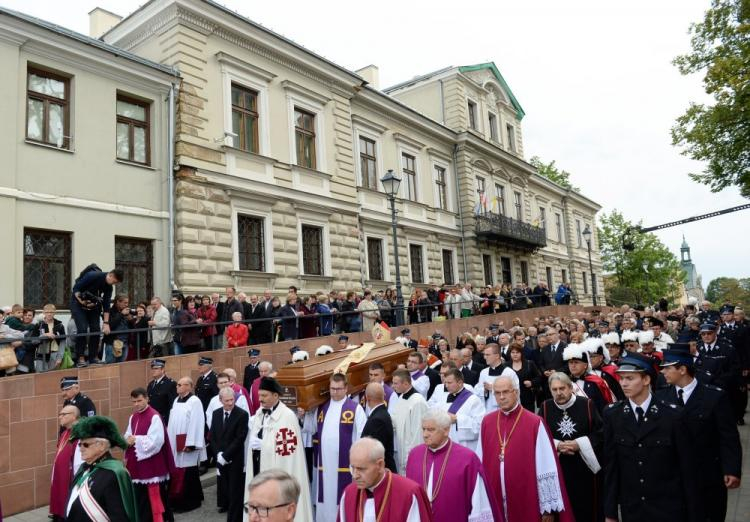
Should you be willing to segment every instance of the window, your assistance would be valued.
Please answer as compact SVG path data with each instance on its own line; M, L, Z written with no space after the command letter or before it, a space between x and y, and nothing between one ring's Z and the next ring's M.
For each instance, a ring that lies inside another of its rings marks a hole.
M510 258L505 257L501 257L502 282L505 283L512 284L512 277L511 262Z
M264 218L238 214L237 219L238 248L239 270L265 271L265 247Z
M555 223L557 239L558 243L563 241L562 236L562 225L561 216L558 212L555 215Z
M444 249L442 250L443 272L443 280L444 284L449 285L455 284L454 276L453 259L453 250Z
M485 254L483 254L482 257L484 277L485 285L494 285L492 256Z
M529 282L529 271L528 262L526 261L522 261L520 262L521 272L521 279L523 283L528 284Z
M546 267L546 280L547 286L550 291L552 291L553 285L553 277L552 268L550 267Z
M540 223L540 227L546 231L546 209L541 207L540 207L539 211L540 211L539 219Z
M497 142L498 140L497 122L497 118L495 114L489 113L488 117L488 121L490 134L490 140Z
M26 139L66 149L70 149L69 126L69 110L70 82L68 78L45 71L29 68L27 75L27 120Z
M132 99L118 94L116 105L116 123L117 127L116 144L117 159L148 165L150 161L149 103Z
M577 245L578 247L582 247L582 235L581 224L580 220L576 219L576 225Z
M482 177L477 176L476 179L476 185L477 189L476 189L479 196L480 197L485 194L485 179Z
M69 301L71 285L71 246L72 238L70 233L33 229L24 229L24 305L40 310L45 304L54 304L57 308L69 309Z
M561 273L562 282L567 284L568 280L567 279L567 270L562 268Z
M152 240L121 237L115 237L115 266L123 270L125 279L117 286L118 293L127 295L132 308L138 302L149 302L153 295L153 244Z
M373 140L360 136L359 140L360 154L360 163L362 183L363 187L374 190L378 189L377 180L376 144Z
M522 221L522 196L520 192L514 192L514 203L516 218L518 221Z
M512 124L507 124L506 127L507 135L508 147L512 152L516 152L515 134L515 130Z
M585 271L583 273L582 271L583 288L584 294L587 294L588 292L588 284L587 275Z
M498 212L502 215L506 215L505 200L505 195L504 188L501 184L496 184L495 187L496 195L498 206Z
M296 155L297 165L312 169L316 169L316 154L315 149L316 145L315 124L315 115L311 113L295 107L294 111L295 125Z
M232 110L232 121L233 131L237 136L233 136L233 146L239 149L255 153L259 152L259 134L258 92L246 88L232 83L231 88Z
M413 201L417 201L416 182L416 176L415 157L404 153L402 156L402 171L405 179L403 179L406 193L406 199Z
M437 205L438 209L447 210L448 208L447 192L446 173L446 169L439 166L435 166L435 180L437 191Z
M370 280L380 281L384 280L383 259L383 241L378 238L369 238L368 236L367 241L368 275Z
M472 101L468 101L467 107L468 109L469 128L475 130L477 129L477 108L476 104Z
M303 273L307 275L323 275L323 228L315 226L302 225L301 229L302 235L303 263Z
M424 283L422 248L421 245L410 244L409 247L411 270L411 277L412 283Z

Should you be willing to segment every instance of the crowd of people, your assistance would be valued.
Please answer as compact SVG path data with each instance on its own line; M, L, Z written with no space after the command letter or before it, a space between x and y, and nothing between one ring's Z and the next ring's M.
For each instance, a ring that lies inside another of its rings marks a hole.
M115 285L123 280L122 270L104 272L92 263L76 279L71 295L69 320L65 323L57 317L58 311L53 303L45 305L41 314L19 304L3 307L0 312L0 355L11 355L4 347L11 346L17 364L0 357L0 374L29 373L86 366L90 364L107 364L142 358L184 354L200 351L371 330L376 321L392 326L519 310L556 303L569 305L572 295L569 284L561 284L554 296L542 280L533 289L521 282L513 289L508 283L475 290L471 285L431 285L417 290L399 307L395 289L318 293L304 296L292 285L283 301L267 289L262 295L246 294L228 286L224 294L188 295L175 292L167 303L157 296L147 302L131 303L127 295L115 293Z
M151 360L153 381L130 392L134 411L122 435L107 418L98 416L74 376L62 379L61 437L53 470L50 515L71 522L100 520L91 513L106 512L112 520L172 520L175 513L193 510L203 503L200 474L214 466L217 476L217 508L229 522L259 519L309 521L545 521L724 521L727 508L727 490L740 487L742 452L737 425L744 422L750 361L750 327L743 310L727 305L716 311L705 303L699 310L637 311L625 306L609 313L583 312L536 318L524 325L519 318L507 325L497 322L450 339L437 330L430 338L413 339L409 327L401 328L396 340L412 350L390 376L377 361L369 366L369 384L353 394L346 374L330 374L327 401L306 411L285 405L274 367L258 347L248 347L249 364L239 372L232 368L214 369L211 357L199 358L199 378L170 379L161 358ZM322 346L313 357L335 357L335 351L350 349L344 332L338 347ZM108 452L114 445L125 449L124 469ZM310 357L295 346L289 364Z

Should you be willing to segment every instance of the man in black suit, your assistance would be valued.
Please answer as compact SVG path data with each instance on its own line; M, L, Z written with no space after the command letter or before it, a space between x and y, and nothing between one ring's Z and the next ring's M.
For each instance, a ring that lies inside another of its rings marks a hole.
M249 318L252 322L248 325L250 328L249 340L250 344L261 344L270 342L269 329L267 322L262 319L266 318L265 306L259 302L257 294L250 297L250 309Z
M567 365L563 359L563 352L567 344L561 341L558 331L553 328L549 328L545 333L546 340L548 344L542 348L539 354L539 363L540 369L543 373L545 378L542 385L545 398L551 398L547 381L547 379L552 373L557 372L567 373Z
M429 380L429 386L426 398L427 401L432 395L436 386L442 383L439 372L430 367L427 362L427 358L422 354L421 361L419 364L419 370L423 372L427 376Z
M479 372L486 367L485 363L475 360L474 359L474 355L472 349L467 347L461 350L461 354L463 366L476 374L478 380Z
M719 522L725 520L727 507L727 490L739 487L741 474L742 450L738 431L734 421L729 401L724 391L714 386L699 383L695 376L694 360L688 343L674 343L662 352L664 357L661 370L669 386L660 390L656 394L657 398L682 407L694 449L693 453L697 459L696 476L698 483L699 499L704 502L706 521Z
M394 456L394 449L393 424L385 402L384 386L379 383L373 382L367 385L365 392L367 403L370 413L362 431L361 437L371 437L381 442L385 449L385 464L388 469L395 473L397 472Z
M247 412L235 406L234 391L228 387L220 390L219 395L223 407L213 412L210 434L210 439L216 453L217 470L218 474L217 481L221 482L223 490L227 492L228 501L227 522L242 522L243 514L244 484L244 454L245 442L248 432L249 417Z
M249 364L244 369L243 382L243 386L249 393L250 391L254 380L260 377L259 365L260 361L260 350L256 348L250 348L247 353L250 358Z
M466 348L462 349L452 349L450 352L450 359L461 373L465 383L471 385L472 387L477 384L479 377L479 373L470 369L466 366L464 364L463 350L467 350L471 354L471 348Z

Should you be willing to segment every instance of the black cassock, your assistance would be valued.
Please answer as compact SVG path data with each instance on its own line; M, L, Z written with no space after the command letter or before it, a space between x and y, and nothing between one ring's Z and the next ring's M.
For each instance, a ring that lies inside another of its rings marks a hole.
M559 441L576 440L581 448L586 443L579 438L587 437L597 461L601 464L603 441L603 423L595 405L590 399L574 395L574 402L559 407L551 398L543 403L541 413L551 432L554 440ZM559 460L562 470L569 499L577 522L604 521L602 496L603 474L601 470L594 474L578 452L574 455L559 454Z

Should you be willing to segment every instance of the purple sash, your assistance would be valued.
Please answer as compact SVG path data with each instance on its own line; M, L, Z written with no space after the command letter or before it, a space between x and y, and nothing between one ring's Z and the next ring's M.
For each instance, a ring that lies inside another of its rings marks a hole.
M449 407L448 412L452 414L456 414L457 412L466 401L472 393L465 388L463 388L461 392L456 396L454 400Z
M394 390L387 384L383 383L386 407L388 404L391 396ZM359 396L359 403L362 408L366 410L367 403L365 391L363 390ZM354 395L349 397L354 400L356 396Z
M411 375L412 382L425 375L421 370L418 370Z
M393 393L393 389L388 385L384 383L385 399L386 405L390 404L389 403L390 397L391 397Z
M349 451L352 445L354 425L357 403L348 397L344 402L341 409L341 416L339 420L339 458L337 474L338 480L337 504L340 500L344 490L352 481L349 460ZM322 452L321 443L324 421L330 404L330 400L318 408L317 423L317 432L313 440L314 454L314 465L318 471L318 502L324 502L323 484L324 478L324 471L322 461Z

